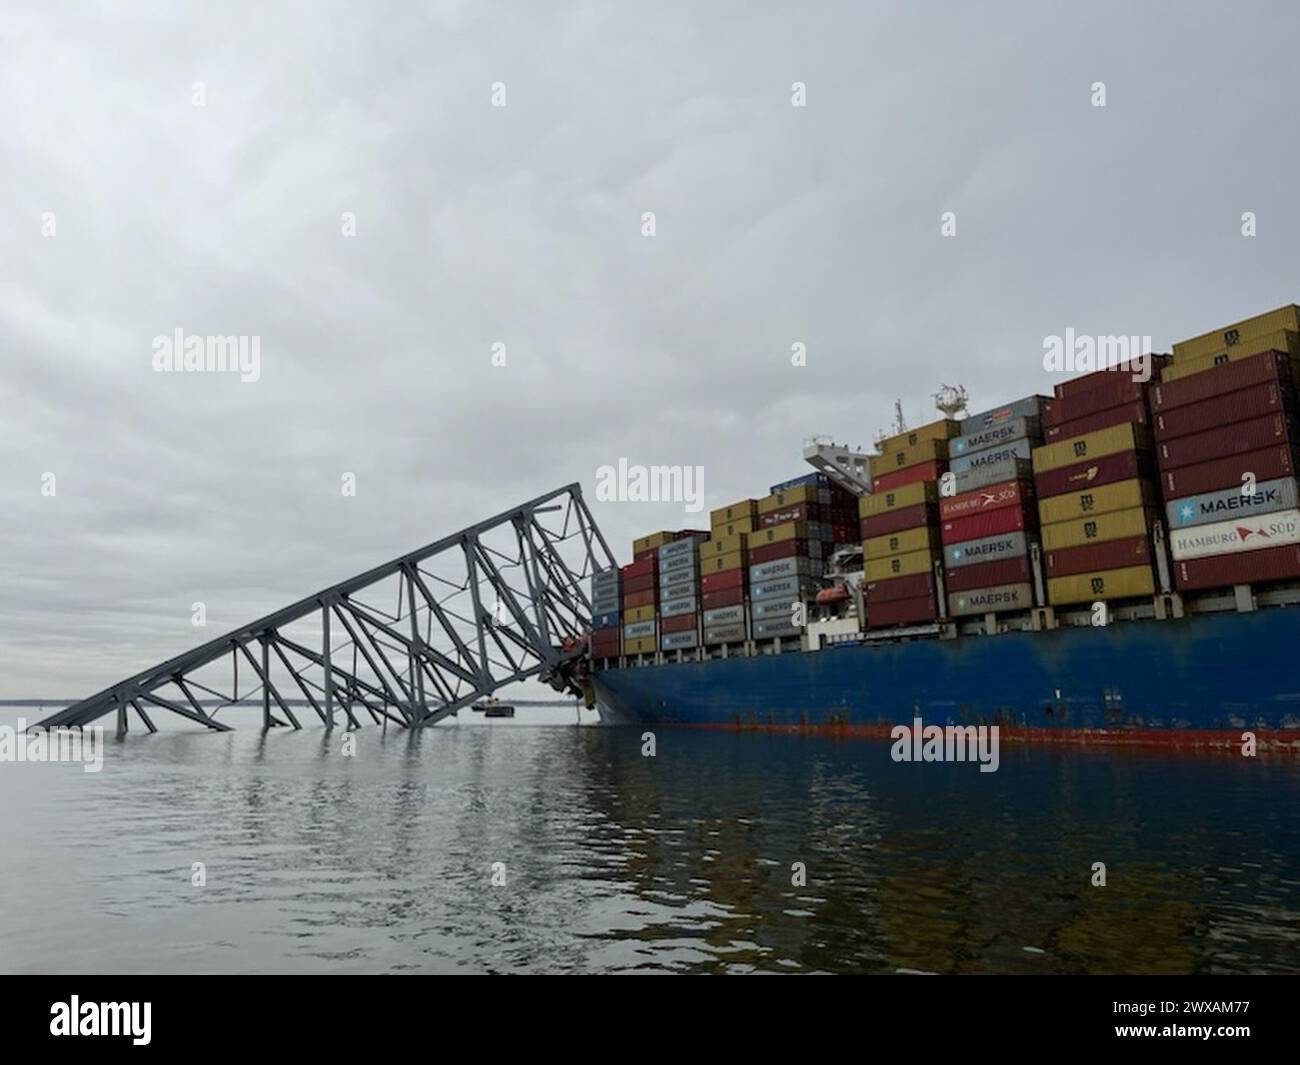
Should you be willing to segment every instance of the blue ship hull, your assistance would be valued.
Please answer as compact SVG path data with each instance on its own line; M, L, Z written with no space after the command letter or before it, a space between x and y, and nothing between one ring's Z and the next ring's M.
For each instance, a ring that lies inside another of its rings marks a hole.
M1000 724L1010 736L1121 742L1238 743L1247 729L1274 743L1300 744L1300 608L1279 608L1244 614L1228 613L1175 620L1119 623L1104 627L910 641L874 646L848 645L815 652L733 658L598 671L594 679L602 718L620 723L726 727L827 728L887 734L889 727L921 717L927 724Z

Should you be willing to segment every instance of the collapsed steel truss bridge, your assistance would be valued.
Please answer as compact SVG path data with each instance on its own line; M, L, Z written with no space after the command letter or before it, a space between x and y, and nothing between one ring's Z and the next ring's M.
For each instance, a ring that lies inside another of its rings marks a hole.
M347 728L359 727L362 717L406 727L429 726L501 687L535 676L558 690L591 700L585 657L590 614L589 579L594 571L617 565L576 484L571 484L338 584L109 687L41 721L35 728L82 727L108 714L116 714L118 732L125 733L132 709L151 733L157 730L146 708L166 710L217 731L231 728L216 716L223 707L261 699L263 726L301 725L289 702L310 707L330 729L341 711ZM248 689L240 693L241 661L247 669Z

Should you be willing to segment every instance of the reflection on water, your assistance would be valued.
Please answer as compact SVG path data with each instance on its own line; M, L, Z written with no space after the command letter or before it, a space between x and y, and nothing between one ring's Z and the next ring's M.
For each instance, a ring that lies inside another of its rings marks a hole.
M884 743L678 730L659 732L657 758L642 758L639 730L562 726L451 726L418 734L362 729L356 758L341 757L342 732L259 733L251 715L233 735L173 731L109 744L103 773L86 775L74 766L0 765L0 969L7 971L606 971L1243 972L1300 971L1300 763L1290 759L1239 759L1004 747L1000 772L981 775L972 765L893 764ZM1094 862L1106 863L1108 886L1090 886ZM807 886L791 886L793 862L807 867ZM206 866L206 887L190 884L195 861ZM504 863L505 886L491 885L496 862Z

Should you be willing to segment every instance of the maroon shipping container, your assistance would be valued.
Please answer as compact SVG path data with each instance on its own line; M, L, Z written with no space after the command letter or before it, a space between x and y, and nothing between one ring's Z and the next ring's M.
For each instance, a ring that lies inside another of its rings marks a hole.
M1049 410L1042 415L1042 425L1046 428L1120 406L1144 400L1144 383L1133 379L1132 373L1107 372L1097 386L1063 397L1058 397Z
M1153 384L1149 390L1150 407L1153 412L1160 412L1203 401L1254 385L1273 382L1291 382L1294 377L1290 357L1284 353L1274 351L1223 364L1206 371L1170 381Z
M938 524L938 513L933 504L922 503L864 518L860 521L860 533L863 540L890 534L904 530Z
M1293 475L1297 472L1293 445L1285 444L1200 464L1161 471L1161 485L1166 501L1242 485L1242 475L1250 472L1258 482Z
M1044 432L1044 440L1049 443L1072 438L1115 425L1134 422L1145 425L1149 424L1150 418L1145 401L1140 400L1135 402L1103 410L1047 428Z
M1200 402L1176 408L1154 415L1153 426L1157 439L1161 441L1213 430L1223 426L1283 412L1293 412L1297 408L1292 385L1273 382L1253 386Z
M692 630L697 626L699 614L691 613L659 619L661 632L667 633Z
M1181 590L1189 590L1222 587L1300 577L1300 545L1287 545L1231 555L1223 555L1176 562L1174 566L1174 578L1176 587Z
M741 585L734 586L715 591L703 592L701 600L702 609L707 611L717 608L743 604L745 597L745 588ZM742 571L733 571L738 573Z
M1028 506L1033 504L1035 497L1033 486L1029 481L1007 481L984 488L941 499L939 504L940 516L945 521L1010 506Z
M627 580L648 574L656 574L658 569L657 548L650 553L639 556L633 563L622 568L625 585Z
M1053 578L1126 567L1152 564L1152 546L1147 536L1138 536L1094 544L1088 544L1046 553L1045 576Z
M864 591L869 602L873 604L920 597L928 594L932 599L935 592L934 578L932 573L921 573L872 582L866 585Z
M868 609L868 628L920 623L937 620L938 614L933 594L921 597L871 603Z
M946 587L949 592L958 592L1028 582L1033 578L1028 555L957 567L948 572L946 578Z
M942 473L947 470L947 461L930 461L890 472L873 479L873 493L885 492L905 485L922 481L937 481Z
M746 585L747 573L747 567L742 567L706 574L701 579L701 591L706 594L734 588L742 588Z
M642 592L656 587L657 583L657 577L653 574L648 574L628 579L624 581L623 590L625 595L638 592Z
M821 522L825 520L825 509L821 503L801 503L788 506L760 515L758 520L759 528L766 528L792 521Z
M965 542L1004 533L1037 529L1037 510L1030 510L1023 506L1005 507L944 522L941 527L941 540L945 545Z
M853 524L836 524L831 527L831 541L837 543L842 543L851 541L858 538L858 531Z
M679 540L692 537L702 540L707 540L711 537L709 530L686 529L672 531L673 540Z
M655 559L657 562L658 551L658 547L653 547L634 552L634 564L641 562L647 559Z
M815 558L821 558L821 541L799 540L782 541L749 548L749 561L750 565L796 556Z
M642 606L653 606L657 601L657 588L645 591L628 594L624 593L623 604L625 609L633 609Z
M1035 478L1036 495L1041 499L1136 478L1154 479L1156 475L1154 457L1148 452L1126 451L1037 474Z
M1294 415L1287 413L1278 413L1249 421L1225 426L1218 429L1162 442L1157 447L1158 459L1162 472L1180 467L1210 462L1217 459L1258 450L1297 439L1297 424Z
M1056 385L1054 390L1057 401L1100 387L1108 387L1107 382L1112 379L1132 379L1132 369L1113 368L1100 370ZM1168 354L1153 354L1149 355L1152 380L1158 379L1160 372L1170 359Z

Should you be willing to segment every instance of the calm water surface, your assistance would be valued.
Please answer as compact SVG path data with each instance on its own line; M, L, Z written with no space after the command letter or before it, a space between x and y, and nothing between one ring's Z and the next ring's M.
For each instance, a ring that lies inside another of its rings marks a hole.
M1000 771L981 775L973 765L895 765L882 743L680 730L660 731L656 758L643 758L639 730L573 726L573 711L521 709L515 722L467 722L414 734L367 728L358 733L356 757L342 757L343 733L314 728L261 736L254 711L229 711L238 732L218 736L181 727L108 745L104 770L94 775L68 765L0 764L0 967L4 972L899 972L1300 972L1300 759L1120 754L1003 746ZM1093 862L1106 863L1108 886L1090 887ZM193 862L205 863L207 886L191 885ZM807 866L807 886L791 886L795 862ZM491 883L497 862L504 863L505 886Z

